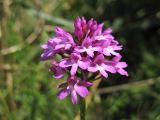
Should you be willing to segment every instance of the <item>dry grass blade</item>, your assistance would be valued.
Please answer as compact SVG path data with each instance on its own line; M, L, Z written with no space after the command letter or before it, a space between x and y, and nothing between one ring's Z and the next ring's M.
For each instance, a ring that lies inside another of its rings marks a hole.
M73 28L72 25L73 27L73 23L70 21L66 20L62 18L57 17L49 15L46 13L39 11L37 11L33 9L29 9L28 12L33 15L37 16L45 20L49 20L56 23L57 24L63 25L69 27L69 28Z
M5 70L6 71L13 70L17 70L18 69L18 65L14 64L10 65L11 64L0 64L0 70Z
M140 87L145 86L152 85L158 82L160 82L160 77L156 77L158 78L151 78L146 80L136 81L138 82L129 83L121 85L114 86L103 88L101 88L96 91L95 92L95 93L104 94L115 92L125 90L131 89L133 87Z
M2 49L0 52L1 55L5 55L13 53L22 49L22 45L20 44L21 45L16 45L8 48Z

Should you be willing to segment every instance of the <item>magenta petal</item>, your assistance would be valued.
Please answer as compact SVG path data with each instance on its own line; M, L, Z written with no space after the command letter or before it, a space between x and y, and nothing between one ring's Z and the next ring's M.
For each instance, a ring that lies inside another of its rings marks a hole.
M54 53L49 51L45 51L45 52L41 54L41 60L46 60L51 58L54 54Z
M54 68L56 69L52 72L56 73L54 74L54 78L58 79L62 78L64 74L62 69L60 67L56 67L58 68Z
M116 66L116 67L121 68L125 68L129 65L127 65L126 62L119 62Z
M77 104L78 103L78 99L77 94L75 90L74 89L71 93L71 99L73 104Z
M109 28L105 30L104 33L105 34L111 34L112 33L112 29L110 28Z
M57 38L61 38L63 43L69 42L73 45L75 45L74 41L73 40L72 35L61 28L60 27L56 27L55 32L56 32L56 36ZM55 40L55 42L56 42L56 41Z
M58 79L62 78L64 74L62 73L56 73L54 76L54 78Z
M67 96L69 95L69 91L66 89L62 89L57 95L60 100L62 100Z
M105 40L107 38L105 36L101 35L97 36L94 38L97 40Z
M114 51L112 51L111 54L116 56L120 56L118 55L120 54Z
M86 21L84 17L82 17L81 24L83 28L86 24Z
M95 56L94 55L94 51L90 50L91 49L86 49L87 54L91 57Z
M106 40L109 39L113 40L115 38L110 34L106 35L105 34Z
M65 46L65 50L70 49L71 48L71 44L66 44Z
M89 93L86 87L82 86L76 85L74 87L77 93L82 97L86 97L88 94Z
M119 62L121 59L122 57L119 53L119 56L115 56L112 60L112 61L117 62Z
M95 63L101 64L102 63L103 63L105 58L104 58L103 54L98 54L100 55L96 56L95 61L94 59Z
M56 35L59 36L63 35L65 31L64 32L63 28L59 27L56 27L55 30Z
M80 52L85 52L85 49L81 48L82 47L79 47L75 48L75 51L79 52L82 53Z
M100 47L93 47L92 50L97 51L101 51L103 49Z
M125 70L121 69L120 70L119 68L118 73L122 75L128 76L128 74Z
M58 44L63 41L61 38L57 37L53 38L51 38L49 42L51 42L49 43L53 45L54 43L54 45Z
M84 81L81 80L78 85L88 87L93 85L93 83Z
M89 64L90 64L89 61L78 61L78 65L81 69L85 69L84 70L88 68Z
M48 48L48 45L47 44L43 44L42 46L41 44L41 48L46 49Z
M71 69L71 73L72 77L74 74L75 76L78 66L77 64L73 64Z
M95 66L89 66L88 69L88 71L92 72L96 72L97 71L97 67Z
M115 67L103 64L102 66L103 66L105 70L111 72L112 73L116 73L116 71Z
M115 45L111 47L115 50L122 50L122 46L117 46Z
M102 75L107 78L108 76L107 72L103 69L98 70L100 71L101 75Z
M103 50L103 54L106 56L111 56L110 50L109 52L106 48Z
M114 49L114 46L110 46L108 47L103 49L103 53L107 56L111 56L111 54L116 56L120 56L119 53L115 52L116 49Z
M55 46L55 50L57 50L65 47L65 44L59 44Z
M107 78L108 76L108 75L105 71L101 70L100 71L100 72L103 76Z
M70 59L63 59L59 64L59 66L63 68L72 66L72 63Z

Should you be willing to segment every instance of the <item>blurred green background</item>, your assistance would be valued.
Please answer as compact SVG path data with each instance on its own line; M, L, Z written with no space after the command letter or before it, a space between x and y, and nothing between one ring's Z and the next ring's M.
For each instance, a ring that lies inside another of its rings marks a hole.
M52 74L47 71L49 66L49 62L40 62L40 55L42 51L40 45L47 41L47 37L54 35L53 30L55 26L61 26L70 32L73 31L73 22L77 16L85 16L87 19L94 18L100 22L98 23L104 22L106 27L113 27L113 33L119 41L125 47L122 52L123 58L130 66L126 69L129 73L129 77L126 77L118 75L110 75L108 79L104 79L101 83L95 83L96 87L92 88L92 92L88 102L87 115L87 120L160 120L160 39L160 0L0 0L0 120L78 120L78 106L73 106L68 98L63 101L58 100L56 96L57 90L57 85L62 82L52 78ZM94 91L98 91L95 94Z

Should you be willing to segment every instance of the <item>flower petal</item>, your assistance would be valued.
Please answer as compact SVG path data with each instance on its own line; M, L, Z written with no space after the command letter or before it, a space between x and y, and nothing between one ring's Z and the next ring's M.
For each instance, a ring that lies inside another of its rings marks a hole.
M55 50L57 50L65 47L65 44L59 44L55 46Z
M100 66L97 65L97 69L100 71L101 75L105 76L103 77L108 77L108 76L107 72L106 72L104 67Z
M61 100L62 100L67 96L69 95L69 91L66 89L62 89L57 95L57 97Z
M70 49L72 45L70 44L66 44L65 46L65 50Z
M55 74L53 77L57 79L59 79L63 77L63 74Z
M53 51L49 50L50 51L46 50L45 49L44 53L41 54L41 60L45 60L50 59L53 55L54 57L54 55Z
M116 71L115 67L103 64L102 65L106 71L108 71L112 73L116 73Z
M79 59L78 63L77 63L80 68L85 70L86 69L87 69L90 63L89 61L80 61Z
M53 66L50 68L50 72L51 70L54 74L53 77L57 79L58 79L62 78L64 74L62 69L58 66L54 65L57 63L54 64L53 62Z
M112 61L117 62L119 62L121 59L122 57L119 53L119 56L115 56L112 60Z
M78 103L78 99L77 94L75 90L74 89L71 93L71 99L73 104L77 104Z
M87 96L89 92L87 88L83 86L75 85L74 88L78 94L82 97L86 97Z
M73 77L76 73L78 66L77 64L73 64L71 70L71 72L70 72Z
M98 70L96 66L89 66L88 69L88 71L92 72L96 72Z
M63 59L59 64L59 66L63 68L72 66L72 63L70 59Z
M43 44L42 46L41 44L41 48L46 49L48 48L48 45L47 44Z
M102 75L107 78L108 76L107 72L106 71L101 69L102 70L99 70L101 74Z
M81 52L79 53L84 52L86 51L81 47L77 47L73 49L77 52Z
M92 47L92 50L95 51L101 51L103 49L100 47Z
M95 56L94 55L94 51L93 51L90 49L86 49L87 54L91 57Z
M99 54L98 57L97 55L94 61L95 63L99 64L103 63L105 58L104 58L103 54Z
M122 75L128 76L128 73L123 69L118 69L118 71L117 72Z
M83 80L79 80L81 81L77 84L83 86L88 87L93 85L93 83L84 81Z
M61 38L57 37L53 38L50 38L49 43L53 45L56 45L63 41Z
M125 68L129 65L127 65L126 62L119 62L116 66L116 67L121 68Z
M109 28L105 30L104 33L105 34L111 34L112 33L112 29L110 28Z

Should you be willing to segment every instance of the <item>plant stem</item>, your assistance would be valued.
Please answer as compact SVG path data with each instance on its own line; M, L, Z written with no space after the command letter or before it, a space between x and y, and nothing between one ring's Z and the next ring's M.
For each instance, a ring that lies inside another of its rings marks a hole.
M80 120L86 120L86 119L85 116L86 118L85 113L86 112L85 99L84 98L80 98Z
M86 106L85 99L84 98L80 98L80 120L86 120ZM82 79L82 80L86 81L87 79L87 75L83 70L82 73L82 77L81 75Z

